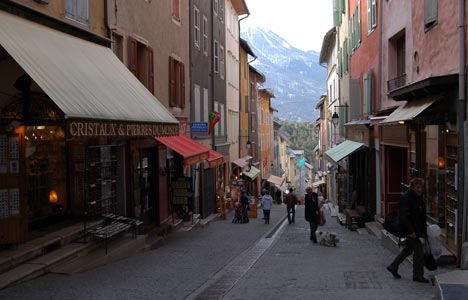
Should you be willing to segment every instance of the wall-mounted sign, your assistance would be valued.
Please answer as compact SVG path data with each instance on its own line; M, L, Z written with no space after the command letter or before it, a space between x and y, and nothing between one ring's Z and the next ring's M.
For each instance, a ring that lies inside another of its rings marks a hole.
M191 122L191 132L194 133L208 133L208 122Z

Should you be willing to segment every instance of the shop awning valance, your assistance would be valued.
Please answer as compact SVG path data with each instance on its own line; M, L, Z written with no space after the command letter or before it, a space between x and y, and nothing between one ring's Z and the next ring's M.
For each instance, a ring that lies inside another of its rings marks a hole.
M335 164L342 160L342 159L359 150L364 147L365 147L365 144L349 140L345 140L345 141L338 145L333 148L330 149L325 152L325 158Z
M283 181L284 183L285 178L279 177L274 175L270 175L267 179L268 182L278 185L282 185Z
M384 120L379 124L388 124L402 122L409 121L416 117L435 102L439 98L432 97L430 98L425 98L411 101L399 107L394 111Z
M183 157L184 161L184 165L191 165L209 159L209 153L210 149L203 145L195 141L182 133L177 136L156 137L156 140L160 142L179 154Z
M89 42L2 11L0 11L0 44L52 100L63 113L66 119L80 119L103 120L168 124L178 124L177 120L140 82L114 54L111 49Z
M254 180L259 176L261 171L257 168L252 166L250 167L250 171L246 172L243 172L244 175L248 177L252 180Z
M224 163L224 155L222 155L222 154L210 149L209 151L209 155L208 159L209 167L212 168L219 165Z

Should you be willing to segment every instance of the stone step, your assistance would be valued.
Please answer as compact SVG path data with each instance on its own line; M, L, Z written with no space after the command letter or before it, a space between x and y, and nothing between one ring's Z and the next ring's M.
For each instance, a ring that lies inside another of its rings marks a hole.
M74 257L89 246L88 244L72 243L64 246L47 254L39 256L24 263L20 264L9 270L0 274L0 289L44 275L54 266L67 261Z

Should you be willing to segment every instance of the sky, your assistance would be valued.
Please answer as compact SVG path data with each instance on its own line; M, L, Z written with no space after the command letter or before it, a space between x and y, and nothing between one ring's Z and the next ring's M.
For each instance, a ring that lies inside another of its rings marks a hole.
M279 35L287 41L293 46L304 51L312 50L320 52L324 36L328 30L332 28L333 24L332 0L245 0L251 15L241 22L241 26L245 25L250 26L262 26L267 28Z

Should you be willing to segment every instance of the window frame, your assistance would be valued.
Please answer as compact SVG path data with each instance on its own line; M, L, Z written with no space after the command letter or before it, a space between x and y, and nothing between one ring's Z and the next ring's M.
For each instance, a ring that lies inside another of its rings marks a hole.
M77 22L83 25L88 26L89 26L90 18L89 4L89 0L65 0L64 9L65 16L66 18ZM78 11L79 9L78 5L79 3L83 5L84 3L85 5L86 13L85 11L86 16L85 17L84 12L79 13Z
M200 13L199 9L195 6L194 5L193 26L194 32L193 30L194 38L194 44L195 46L199 51L200 47Z

